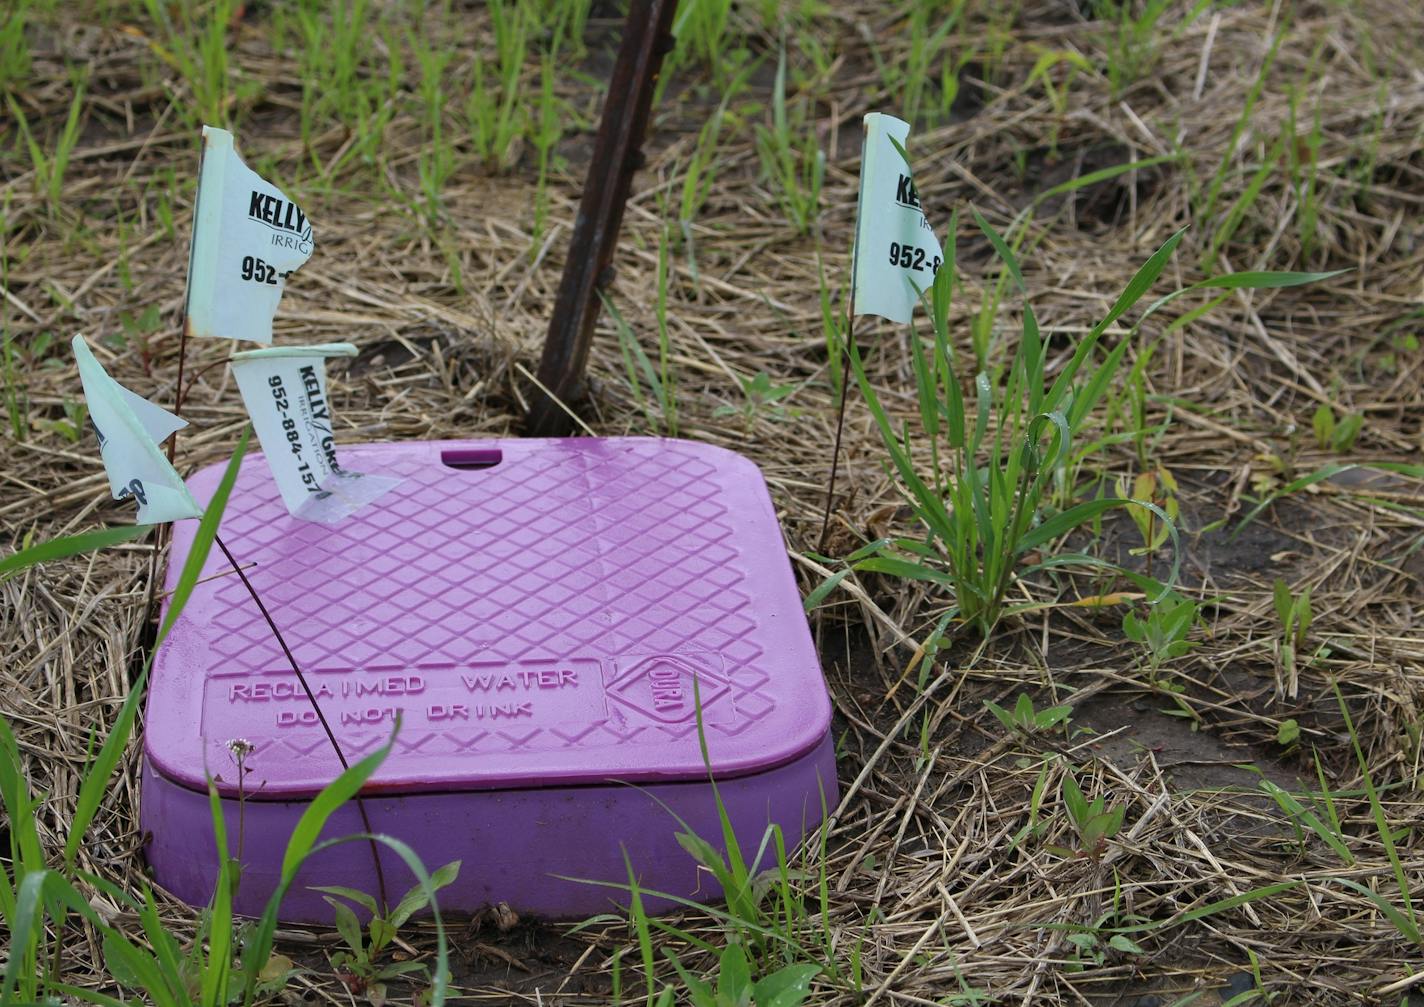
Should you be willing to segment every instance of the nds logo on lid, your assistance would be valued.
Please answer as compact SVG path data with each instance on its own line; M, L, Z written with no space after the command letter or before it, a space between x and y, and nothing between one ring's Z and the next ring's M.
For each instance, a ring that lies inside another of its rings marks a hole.
M725 680L720 657L713 653L655 655L622 659L618 663L619 675L609 689L608 696L627 710L662 723L680 723L695 721L697 698L701 701L704 723L729 723L735 714L729 683Z

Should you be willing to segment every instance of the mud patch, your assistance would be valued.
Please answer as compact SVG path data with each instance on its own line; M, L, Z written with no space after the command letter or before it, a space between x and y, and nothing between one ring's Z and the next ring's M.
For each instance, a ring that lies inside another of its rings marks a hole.
M1121 768L1133 767L1150 755L1176 790L1225 789L1255 790L1261 775L1283 787L1297 786L1296 776L1269 754L1253 746L1226 741L1207 728L1193 730L1190 718L1173 714L1168 698L1116 692L1102 693L1074 707L1072 720L1074 727L1087 727L1106 737L1087 746L1094 755ZM1260 773L1253 772L1244 766L1254 766Z

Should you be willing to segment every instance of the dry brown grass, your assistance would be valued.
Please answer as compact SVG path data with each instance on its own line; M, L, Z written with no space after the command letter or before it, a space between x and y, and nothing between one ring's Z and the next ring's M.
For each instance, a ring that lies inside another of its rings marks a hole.
M1424 441L1424 356L1401 339L1424 331L1424 78L1419 70L1424 18L1416 4L1366 0L1356 4L1240 4L1160 35L1160 61L1117 100L1100 74L1077 73L1061 114L1028 74L1043 48L1071 48L1102 68L1105 28L1064 3L1026 3L997 63L970 62L954 120L911 137L930 220L971 204L1002 225L1047 187L1093 169L1184 149L1185 160L1121 176L1041 206L1023 258L1034 307L1059 352L1094 322L1137 265L1175 229L1192 222L1170 280L1190 283L1222 213L1242 191L1287 118L1289 88L1303 86L1301 136L1320 102L1322 190L1317 246L1307 258L1295 233L1296 191L1274 172L1220 258L1231 269L1352 269L1320 286L1235 296L1169 336L1148 370L1156 420L1176 402L1154 457L1182 480L1186 585L1208 603L1198 648L1166 669L1195 719L1158 714L1177 705L1147 678L1114 613L1059 607L1006 623L986 645L959 644L931 672L932 693L917 695L913 653L947 599L878 576L849 581L812 615L840 717L844 800L829 838L830 927L843 956L862 940L863 992L818 986L814 1002L937 1004L969 988L995 1003L1168 1003L1201 991L1200 1006L1230 999L1255 953L1273 1003L1395 1002L1424 957L1337 878L1393 889L1330 685L1337 680L1349 700L1416 890L1424 891L1419 725L1424 668L1424 496L1419 479L1344 474L1274 504L1234 542L1204 527L1225 518L1233 528L1262 490L1341 458L1317 450L1308 427L1318 403L1366 417L1353 459L1419 463ZM185 90L125 15L103 26L90 10L64 10L31 26L35 66L16 96L44 144L58 134L70 98L66 62L92 69L81 138L57 205L42 199L12 121L0 123L6 330L15 345L26 429L0 439L0 525L8 546L129 519L108 497L95 446L52 429L80 390L63 345L83 331L117 377L159 402L173 401L191 189L196 137L168 96ZM278 319L279 340L354 340L362 357L331 376L342 442L517 434L577 198L585 133L565 143L570 166L552 181L548 237L531 236L532 168L492 178L467 157L447 189L438 227L392 207L368 170L328 188L302 183L296 64L267 44L263 6L234 29L233 64L262 89L233 106L244 154L268 158L316 223L317 255L292 281ZM838 3L812 25L837 62L805 92L829 166L817 236L794 237L758 169L749 113L725 136L709 201L696 226L699 285L679 255L669 295L681 434L735 447L763 466L807 591L830 566L814 557L834 415L818 299L818 255L839 289L853 220L861 112L891 108L865 42L903 59L903 22L885 6ZM0 585L1 703L44 800L40 827L52 851L61 848L89 747L123 702L141 634L150 549L135 545L34 570ZM477 999L592 1003L606 998L609 954L630 936L612 927L566 941L549 928L464 936L463 990ZM695 68L656 113L648 163L626 217L613 298L652 353L654 274L665 193L674 198L709 103ZM905 525L873 425L852 404L831 553ZM224 459L244 420L217 342L192 346L181 469ZM1347 870L1320 842L1304 842L1237 764L1254 763L1282 786L1314 786L1313 751L1337 792L1357 865ZM1160 921L1281 879L1305 879L1296 889L1136 938L1145 950L1075 969L1066 927L1095 924L1109 911ZM135 819L135 746L84 847L82 866L130 884L143 868ZM1320 657L1302 671L1294 697L1278 685L1271 580L1313 586ZM1050 851L1073 845L1056 782L1071 763L1088 789L1127 806L1126 827L1099 862ZM647 431L606 319L594 355L586 422L599 435ZM980 706L1023 690L1076 705L1074 724L1098 733L1013 742ZM1275 30L1288 33L1229 171L1216 220L1193 220L1192 188L1212 178ZM864 324L859 334L885 402L910 415L913 392L904 332ZM722 416L743 401L737 379L762 372L798 386L783 415ZM410 194L422 126L406 109L392 123L389 180ZM984 242L965 240L958 331L996 273ZM112 992L91 941L75 931L65 959L73 981ZM1053 751L1040 834L1014 846L1044 754ZM154 304L162 322L149 338L121 340L121 319ZM615 22L593 20L589 72L605 69ZM1109 522L1095 549L1114 559L1135 543L1127 526ZM747 11L733 17L757 53L772 51L775 38ZM1022 585L1029 599L1093 591L1092 580ZM320 1000L347 1000L321 968L298 984ZM1125 444L1091 462L1112 475L1136 465ZM597 106L588 84L569 75L560 88L582 110ZM484 14L462 12L452 47L481 36ZM955 45L985 44L983 13L970 16ZM1298 720L1303 742L1288 751L1275 741L1281 720ZM318 134L316 156L328 159L345 140L338 128ZM288 951L308 953L326 937L292 935ZM162 199L173 200L176 235L158 226ZM771 72L757 74L748 100L766 101ZM191 914L171 905L173 927L191 934Z

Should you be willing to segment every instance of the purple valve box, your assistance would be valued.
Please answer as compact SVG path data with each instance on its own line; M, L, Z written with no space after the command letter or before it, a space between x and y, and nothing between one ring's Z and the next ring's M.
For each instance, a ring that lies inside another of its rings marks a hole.
M373 444L342 449L343 464L353 471L398 477L400 485L337 524L290 519L260 455L245 458L219 531L285 637L350 761L382 747L400 719L393 751L362 792L371 828L409 843L429 870L460 859L459 879L440 894L441 907L463 912L502 902L522 913L567 918L608 911L625 892L568 878L627 884L624 851L642 887L703 901L719 898L714 880L677 844L678 817L720 847L721 831L696 728L696 681L712 771L744 849L756 850L769 823L779 823L791 846L838 800L828 696L770 496L757 466L739 455L703 443L619 438ZM195 592L155 659L147 712L141 820L156 881L192 905L212 896L218 864L205 781L216 780L234 856L241 836L242 877L235 908L255 916L276 888L287 839L310 801L341 769L298 679L255 604L216 547ZM377 893L372 848L359 840L324 849L305 864L281 907L284 921L327 922L331 911L313 885L340 885ZM392 900L416 882L402 861L383 846L380 860ZM166 584L174 588L196 530L196 521L177 524ZM365 831L355 803L331 816L324 839ZM201 502L215 492L224 468L199 471L188 484ZM235 741L248 742L240 795Z

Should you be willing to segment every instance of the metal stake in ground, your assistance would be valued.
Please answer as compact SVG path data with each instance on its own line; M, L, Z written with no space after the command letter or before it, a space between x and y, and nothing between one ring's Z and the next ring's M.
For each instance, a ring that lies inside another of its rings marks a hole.
M535 436L566 436L573 432L573 422L562 404L582 396L583 378L603 290L610 284L612 259L633 175L643 162L641 146L663 58L673 45L671 28L678 0L632 0L624 25L624 35L605 100L603 112L549 328L526 421L526 432Z

